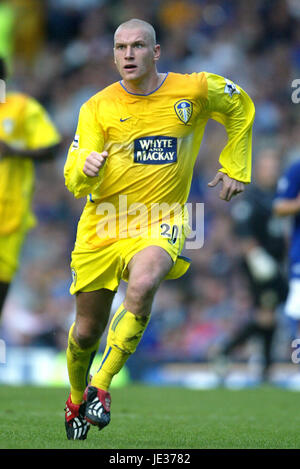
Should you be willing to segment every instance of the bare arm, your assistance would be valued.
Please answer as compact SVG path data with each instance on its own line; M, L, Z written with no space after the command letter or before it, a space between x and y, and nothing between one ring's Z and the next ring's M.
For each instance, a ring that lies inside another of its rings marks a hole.
M292 199L279 199L274 202L273 209L274 213L278 216L288 216L295 215L300 212L300 193L296 198Z

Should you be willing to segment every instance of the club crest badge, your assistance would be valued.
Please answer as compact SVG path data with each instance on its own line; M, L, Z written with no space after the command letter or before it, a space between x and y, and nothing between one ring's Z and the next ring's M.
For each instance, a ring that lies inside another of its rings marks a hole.
M226 86L225 84L224 93L230 94L229 95L232 99L233 94L240 94L240 92L237 88L235 84L231 81L225 78Z
M184 99L181 100L175 103L174 108L177 115L180 120L185 124L187 124L191 117L193 112L193 105L191 101Z

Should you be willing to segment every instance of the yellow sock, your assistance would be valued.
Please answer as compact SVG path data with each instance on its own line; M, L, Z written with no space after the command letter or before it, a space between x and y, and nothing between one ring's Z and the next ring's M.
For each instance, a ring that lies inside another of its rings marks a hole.
M126 310L122 303L111 321L107 338L107 343L99 370L92 378L91 384L106 391L109 389L113 376L119 372L131 354L135 351L137 346L140 341L149 321L150 317L139 317Z
M99 348L99 341L93 346L87 349L81 349L74 339L73 335L74 323L73 323L70 329L68 339L68 345L66 353L67 359L67 365L71 390L71 399L74 404L79 404L82 402L83 394L88 383L89 372L93 359Z

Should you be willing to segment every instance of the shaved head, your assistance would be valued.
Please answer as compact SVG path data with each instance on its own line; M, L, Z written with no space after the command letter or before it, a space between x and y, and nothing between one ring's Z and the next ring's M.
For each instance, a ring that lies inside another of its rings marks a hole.
M132 92L145 92L155 89L162 77L157 74L156 63L160 57L160 45L156 43L156 35L153 26L147 22L139 19L132 19L121 24L115 32L114 39L114 61L121 76L128 89L130 88Z
M156 42L156 34L154 29L152 25L149 23L145 21L138 19L131 19L119 25L115 32L114 38L116 39L117 34L123 30L124 29L140 29L144 31L148 36L153 46L155 46Z

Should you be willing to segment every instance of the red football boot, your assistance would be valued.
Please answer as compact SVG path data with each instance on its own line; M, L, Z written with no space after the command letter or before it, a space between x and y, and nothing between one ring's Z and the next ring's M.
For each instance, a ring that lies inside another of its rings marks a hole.
M85 440L90 427L90 424L85 420L85 415L86 401L78 405L72 403L71 398L71 394L70 394L66 403L65 410L65 425L67 437L70 440Z
M100 389L93 386L88 386L85 393L86 398L86 402L85 417L87 421L93 425L98 426L100 430L110 423L110 413L111 397L109 392Z

